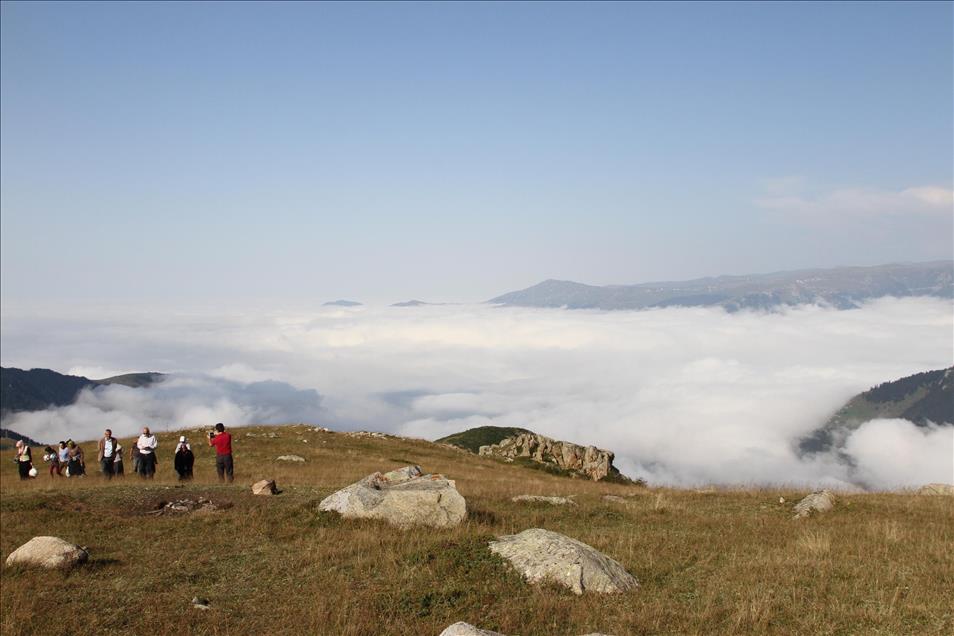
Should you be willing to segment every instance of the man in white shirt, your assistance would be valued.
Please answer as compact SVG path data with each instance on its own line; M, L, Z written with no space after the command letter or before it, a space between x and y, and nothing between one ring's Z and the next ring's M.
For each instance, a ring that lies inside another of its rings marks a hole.
M114 474L114 462L115 452L118 441L112 437L112 433L110 429L105 429L104 437L99 440L98 449L98 459L100 463L102 473L107 479L111 479Z
M141 477L150 479L154 477L156 464L155 450L158 445L158 441L156 437L150 433L149 427L144 427L140 436L137 441L137 445L140 455L140 473Z

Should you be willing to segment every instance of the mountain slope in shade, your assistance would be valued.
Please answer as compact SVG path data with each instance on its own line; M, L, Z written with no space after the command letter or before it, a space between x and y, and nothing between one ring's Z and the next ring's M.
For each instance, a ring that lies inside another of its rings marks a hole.
M827 304L840 309L852 309L867 300L885 296L932 296L946 298L954 298L954 261L937 261L926 263L911 263L864 267L843 267L740 276L722 276L678 282L664 282L629 285L594 286L568 281L548 280L526 289L501 295L486 302L503 305L514 306L612 310L625 309L642 309L673 306L720 306L731 312L746 309L765 309L809 303Z
M919 426L933 424L954 426L954 367L950 368L924 372L879 385L854 397L836 412L825 425L799 443L800 451L809 453L823 451L840 446L849 433L865 422L874 419L899 418L908 420Z
M92 380L86 377L61 374L48 369L36 369L24 370L16 368L0 368L0 413L4 414L13 412L42 410L55 406L65 406L74 402L77 395L82 389L114 384L136 388L148 386L163 379L164 374L154 372L125 374L97 380Z
M477 455L481 446L497 444L504 439L524 433L533 433L526 429L514 427L481 426L473 428L435 440L435 443L443 443L459 447Z

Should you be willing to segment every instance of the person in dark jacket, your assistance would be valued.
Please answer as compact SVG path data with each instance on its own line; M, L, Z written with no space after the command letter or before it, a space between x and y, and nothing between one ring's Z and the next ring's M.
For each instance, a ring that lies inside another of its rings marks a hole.
M185 480L191 480L193 477L194 455L190 445L185 436L180 436L179 442L176 448L174 460L174 467L180 481Z

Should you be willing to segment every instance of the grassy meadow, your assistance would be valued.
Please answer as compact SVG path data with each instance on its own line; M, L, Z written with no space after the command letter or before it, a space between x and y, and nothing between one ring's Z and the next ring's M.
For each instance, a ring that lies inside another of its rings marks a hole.
M231 485L217 484L213 455L200 432L187 432L197 454L194 482L176 483L171 456L178 433L161 434L157 479L146 483L133 474L107 483L96 474L95 442L84 443L90 475L81 479L51 479L38 460L39 478L20 483L9 450L0 464L0 554L3 558L33 536L51 534L88 547L91 562L73 571L53 572L1 568L2 634L202 634L435 635L458 619L510 635L654 634L954 634L954 498L890 494L843 494L833 512L804 520L792 521L792 505L807 492L802 489L676 490L588 482L497 462L426 442L394 438L362 438L289 427L233 429L237 480ZM453 478L468 504L468 521L453 530L398 530L378 521L348 521L317 509L322 497L376 470L386 470L410 463ZM623 563L639 580L642 588L626 595L577 595L553 585L530 586L485 548L491 537L540 526L582 540ZM151 515L163 502L197 496L209 497L220 511ZM510 502L512 496L522 494L575 495L575 508ZM273 497L252 496L248 485L262 478L275 478L282 493ZM199 611L189 603L194 596L210 599L211 610ZM302 455L306 463L275 462L283 454ZM606 493L625 498L624 504L604 501Z

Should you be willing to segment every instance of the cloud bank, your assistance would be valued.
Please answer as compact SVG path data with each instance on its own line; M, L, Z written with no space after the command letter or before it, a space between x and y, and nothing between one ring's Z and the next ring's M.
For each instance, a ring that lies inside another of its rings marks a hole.
M822 423L849 397L880 382L952 364L952 307L949 299L882 299L847 312L806 305L769 314L704 308L671 308L634 312L572 311L463 305L404 308L316 308L296 311L233 313L110 312L109 317L72 311L69 318L50 318L52 312L3 314L3 366L104 369L116 372L154 370L183 374L152 389L85 393L75 406L24 416L7 425L26 434L88 430L91 437L112 422L115 431L153 419L171 426L309 421L343 429L372 429L431 439L477 425L520 426L557 438L610 448L624 473L658 483L688 485L704 483L806 483L887 488L954 479L954 453L949 428L920 429L904 421L871 421L850 437L844 450L851 462L832 454L802 459L795 451L795 441Z
M4 421L12 429L47 442L72 438L80 440L98 437L108 427L118 436L131 436L147 425L157 431L191 427L207 426L222 421L234 425L274 422L310 421L322 418L321 397L315 390L299 390L286 383L273 381L241 383L203 375L175 374L147 388L133 388L121 385L110 385L81 390L74 404L35 412L18 413Z

